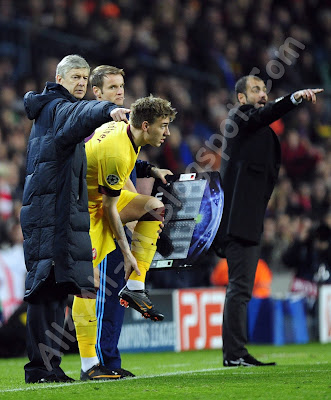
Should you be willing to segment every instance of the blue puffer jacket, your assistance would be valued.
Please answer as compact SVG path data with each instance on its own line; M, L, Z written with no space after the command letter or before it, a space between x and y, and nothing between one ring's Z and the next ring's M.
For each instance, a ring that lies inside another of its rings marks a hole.
M28 91L23 100L28 117L35 120L31 132L28 145L26 175L21 214L21 222L24 239L24 251L27 271L25 299L31 302L49 295L49 287L54 288L57 294L79 294L83 289L94 293L91 243L89 235L89 219L87 189L85 176L86 172L86 159L83 139L91 134L97 127L110 120L110 112L118 106L108 102L90 101L79 101L61 85L48 82L42 94Z

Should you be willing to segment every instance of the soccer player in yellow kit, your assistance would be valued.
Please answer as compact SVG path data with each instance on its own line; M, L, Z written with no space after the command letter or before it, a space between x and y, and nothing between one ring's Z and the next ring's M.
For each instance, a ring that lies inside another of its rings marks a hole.
M136 242L131 253L128 247L125 235L120 238L119 244L123 250L127 277L129 272L128 268L134 268L136 272L131 275L127 285L122 292L122 296L138 296L147 306L138 310L147 317L157 320L164 318L153 306L144 290L144 277L155 252L155 237L162 218L163 204L156 199L149 196L145 196L123 190L118 196L132 169L138 154L136 146L129 138L127 132L133 131L140 131L131 126L126 132L128 125L124 124L120 127L105 125L95 132L93 139L87 143L86 148L89 168L87 175L89 194L89 207L91 218L91 228L90 233L94 250L94 267L98 265L108 253L114 250L113 231L116 237L116 228L123 232L122 223L139 219L134 235ZM99 360L95 352L96 332L95 313L95 301L88 299L76 299L73 308L73 313L82 361L81 379L115 379L134 375L121 368L110 370L98 364ZM123 102L124 87L123 72L113 67L101 66L97 72L110 72L103 77L103 84L92 88L98 100L110 100L119 105ZM116 209L120 212L121 222L115 219L115 228L110 229L108 216L112 215L111 202L118 198ZM164 137L169 133L167 126L176 113L168 103L163 100L161 102L169 114L169 121L163 125ZM172 172L152 167L152 176L164 179L165 175ZM146 238L141 232L149 234L151 225L154 246L142 244ZM147 128L148 134L146 143L142 140L142 145L149 143L153 138L153 126ZM108 144L108 140L116 130L118 134ZM146 98L153 103L161 100ZM114 160L115 170L109 169L109 162L112 169ZM149 221L142 221L145 214ZM131 300L133 306L137 309L136 303ZM139 276L138 266L143 273ZM113 152L114 142L117 150ZM117 169L120 165L125 168ZM117 157L110 157L111 153ZM165 139L161 138L160 143ZM104 212L108 207L108 212Z
M169 123L175 118L176 112L166 100L150 96L136 100L131 107L130 124L122 123L114 123L104 124L101 128L97 129L93 137L86 145L86 150L88 162L87 179L89 190L89 205L91 220L90 234L95 253L95 260L96 264L104 258L106 254L115 249L113 236L115 236L123 254L125 272L127 284L122 290L119 295L125 305L133 307L147 318L155 320L162 320L164 316L154 308L145 290L145 277L155 253L158 233L164 214L164 206L162 202L154 197L143 195L123 189L136 162L141 146L150 145L158 148L170 134L169 129ZM132 252L129 246L123 228L123 224L138 220L132 238Z

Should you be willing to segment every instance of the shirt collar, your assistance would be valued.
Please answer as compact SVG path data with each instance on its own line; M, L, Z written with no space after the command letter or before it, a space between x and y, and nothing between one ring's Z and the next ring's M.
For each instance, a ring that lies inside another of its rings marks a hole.
M131 142L136 153L138 153L138 149L135 144L133 138L132 132L131 131L130 126L128 123L127 130L127 134Z

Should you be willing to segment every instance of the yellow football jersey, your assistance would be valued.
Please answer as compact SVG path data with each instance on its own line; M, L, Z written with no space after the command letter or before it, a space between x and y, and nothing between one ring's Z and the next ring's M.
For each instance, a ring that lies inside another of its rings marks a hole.
M123 191L120 197L121 190L129 177L135 165L140 149L136 147L133 141L130 126L123 122L112 122L103 125L95 131L94 135L86 144L87 168L87 173L86 177L87 181L90 218L90 233L93 250L93 263L95 267L101 262L106 255L115 249L113 234L110 228L107 216L104 214L102 204L102 194L115 197L120 196L118 204L123 208L132 198L131 192Z

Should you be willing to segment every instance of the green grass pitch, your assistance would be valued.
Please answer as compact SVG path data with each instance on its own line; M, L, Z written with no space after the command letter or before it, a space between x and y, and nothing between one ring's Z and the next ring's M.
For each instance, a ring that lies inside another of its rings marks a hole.
M257 358L263 361L276 361L278 365L274 367L248 367L223 368L221 350L208 350L174 353L122 354L122 366L136 374L136 378L132 378L120 381L86 382L79 381L80 361L78 355L64 355L62 365L66 373L76 379L76 383L68 384L56 383L25 385L23 367L27 359L0 359L0 399L54 399L58 400L87 399L150 400L148 399L186 400L233 399L290 400L294 399L325 400L331 399L331 344L323 344L314 343L305 345L267 346L248 346L249 351Z

